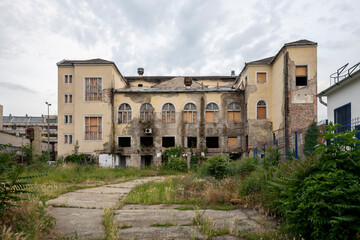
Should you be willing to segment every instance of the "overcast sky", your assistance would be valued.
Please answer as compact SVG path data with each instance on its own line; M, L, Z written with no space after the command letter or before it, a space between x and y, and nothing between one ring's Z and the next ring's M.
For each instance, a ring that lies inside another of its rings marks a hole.
M240 0L177 0L109 0L103 1L39 0L35 1L19 0L0 0L0 102L4 107L4 115L36 115L47 114L46 100L51 103L50 114L57 114L57 63L63 59L82 59L101 58L114 61L124 76L137 75L136 71L137 67L145 67L145 75L230 75L230 71L235 70L238 75L245 62L275 55L284 43L304 39L318 42L318 92L329 86L329 75L346 63L355 64L360 60L360 1L348 0L283 0L244 1ZM326 119L326 109L319 103L319 119Z

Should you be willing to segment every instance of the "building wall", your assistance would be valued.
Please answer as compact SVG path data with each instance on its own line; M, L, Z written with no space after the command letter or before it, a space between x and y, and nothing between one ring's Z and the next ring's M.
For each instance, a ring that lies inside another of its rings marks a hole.
M3 130L3 107L4 106L0 105L0 131Z
M352 76L354 79L346 84L345 84L333 91L327 94L327 112L328 120L332 122L334 122L334 110L337 108L349 103L351 103L351 118L360 117L360 106L359 102L360 82L360 72L358 72Z
M10 144L14 147L19 148L25 145L30 143L30 140L22 137L17 137L16 135L7 133L7 132L0 131L0 145L5 145Z

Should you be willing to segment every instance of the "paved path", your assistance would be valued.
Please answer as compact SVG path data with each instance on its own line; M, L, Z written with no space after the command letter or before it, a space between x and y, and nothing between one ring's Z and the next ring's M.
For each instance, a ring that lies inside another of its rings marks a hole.
M105 237L103 221L104 208L108 208L117 209L121 202L134 187L140 184L151 181L162 181L165 177L150 177L127 182L80 190L64 194L55 199L48 201L50 215L56 218L57 222L55 230L60 236L67 237L73 237L77 236L80 239L102 239ZM195 210L180 210L174 209L180 205L124 205L121 210L114 210L115 215L114 218L120 227L119 234L119 238L124 239L175 239L206 238L195 227L191 225L195 215ZM228 229L236 233L238 230L247 231L261 231L264 226L274 226L274 222L269 220L258 212L253 210L242 209L240 210L225 211L211 210L199 210L199 214L209 219L213 228L224 229ZM240 239L234 236L220 236L212 239ZM162 227L158 225L169 225L166 227Z

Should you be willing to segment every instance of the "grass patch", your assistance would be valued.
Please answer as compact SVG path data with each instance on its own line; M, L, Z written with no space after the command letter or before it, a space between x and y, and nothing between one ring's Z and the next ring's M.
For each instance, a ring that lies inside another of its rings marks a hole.
M238 232L240 238L247 240L272 240L276 239L280 240L293 239L292 237L286 236L276 231L269 231L260 233L252 232L248 233L244 233L241 231Z
M232 205L217 205L203 206L197 207L199 206L190 205L187 205L183 206L179 206L173 209L180 210L185 210L183 211L190 210L195 210L199 208L202 209L210 209L215 210L228 211L235 210L236 208L236 206Z
M119 228L115 220L114 219L114 213L109 208L105 208L104 211L104 218L105 236L105 240L113 240L118 239L118 230Z
M125 229L132 228L132 225L128 225L124 224L125 225L122 225L118 228L121 229Z
M151 227L166 227L175 226L175 225L169 222L165 222L167 223L154 223L149 226Z

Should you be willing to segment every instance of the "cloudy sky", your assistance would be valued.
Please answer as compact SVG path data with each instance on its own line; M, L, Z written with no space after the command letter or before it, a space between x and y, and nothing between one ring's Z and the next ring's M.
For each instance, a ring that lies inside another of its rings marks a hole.
M356 64L360 59L360 1L348 0L256 0L252 1L234 0L111 0L104 1L60 0L0 0L0 102L4 107L4 115L36 115L47 114L46 100L51 103L50 114L57 114L57 70L56 63L64 59L80 59L101 58L114 61L124 76L135 75L137 67L145 67L145 75L229 75L232 69L238 74L246 62L275 55L284 43L304 39L318 42L318 92L329 86L329 75L345 63ZM319 104L319 120L326 118L326 109Z

